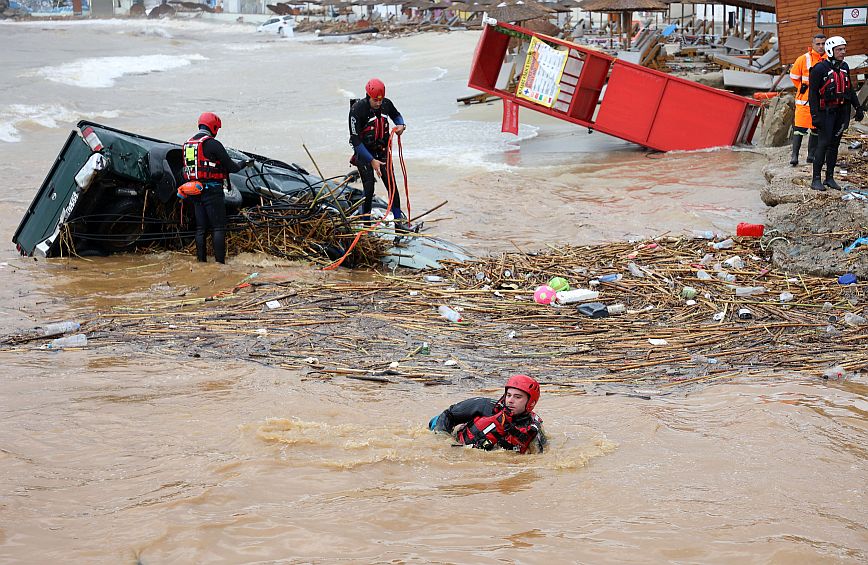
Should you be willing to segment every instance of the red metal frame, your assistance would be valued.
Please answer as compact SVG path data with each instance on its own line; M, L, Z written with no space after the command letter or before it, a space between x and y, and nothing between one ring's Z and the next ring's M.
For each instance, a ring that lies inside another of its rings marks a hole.
M757 101L641 66L616 59L610 55L513 25L499 22L485 25L474 55L468 85L521 106L657 150L692 150L750 142L758 122ZM570 81L576 78L566 73L562 83L565 93L559 100L562 106L569 100L566 110L557 109L559 104L549 108L518 97L513 93L495 87L506 55L510 37L496 28L513 31L528 36L535 36L551 45L559 45L569 49L571 58L581 60L581 70L574 86ZM595 118L594 114L604 85L606 89Z

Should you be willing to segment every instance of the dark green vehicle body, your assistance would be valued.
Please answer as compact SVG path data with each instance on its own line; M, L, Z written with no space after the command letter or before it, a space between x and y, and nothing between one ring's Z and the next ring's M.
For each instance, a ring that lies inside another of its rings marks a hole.
M183 181L181 173L183 165L180 145L119 130L91 122L81 121L69 136L13 237L18 250L23 255L57 256L61 251L60 238L61 228L66 224L70 225L76 251L80 254L102 254L128 250L137 245L158 241L168 247L187 243L192 232L192 206L180 207L176 190ZM261 203L262 197L289 196L305 191L323 192L323 181L297 166L247 152L226 149L233 159L255 158L255 165L230 176L231 191L227 195L228 212ZM363 195L358 188L327 181L331 194L325 205L347 209ZM75 178L96 152L104 157L105 168L97 173L87 186L79 187ZM96 151L86 142L83 133L92 130L102 147ZM386 204L378 200L374 206Z

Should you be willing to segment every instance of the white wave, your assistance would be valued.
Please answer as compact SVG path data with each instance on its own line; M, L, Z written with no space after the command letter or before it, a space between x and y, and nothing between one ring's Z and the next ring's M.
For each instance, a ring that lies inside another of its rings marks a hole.
M175 30L180 33L191 33L206 32L210 34L219 33L252 33L254 28L249 24L232 22L182 19L148 20L125 19L49 20L41 18L34 18L33 20L16 22L10 21L0 21L0 26L9 25L19 27L36 27L40 29L59 29L71 27L88 27L138 31L146 29L153 30L159 28Z
M352 92L342 88L338 88L338 93L342 95L344 97L349 100L356 98L360 98L357 95Z
M147 37L159 37L167 39L171 39L174 37L166 28L153 26L155 27L147 27L137 30L121 30L117 32L118 34L142 36Z
M445 164L450 166L479 167L492 171L510 171L516 168L502 161L502 154L519 149L520 141L531 139L538 135L539 127L523 124L519 126L519 136L500 132L501 124L492 122L441 120L419 128L415 127L415 123L411 124L412 130L408 129L408 135L412 135L405 150L406 157Z
M230 51L242 52L255 51L272 48L277 42L265 42L263 43L252 43L230 44L226 44L222 47Z
M449 71L445 68L437 66L433 67L437 71L437 75L431 80L434 81L438 81L447 76Z
M0 141L11 143L19 142L21 138L20 127L35 126L54 129L61 127L68 127L82 119L103 118L115 118L119 116L119 112L115 111L89 112L81 112L62 105L51 104L37 105L13 104L0 109Z
M200 54L186 55L159 55L106 57L82 59L65 64L54 66L44 67L38 70L37 74L49 80L73 86L88 88L107 88L113 86L116 79L129 74L146 74L174 69L190 65L194 61L203 61L208 59Z

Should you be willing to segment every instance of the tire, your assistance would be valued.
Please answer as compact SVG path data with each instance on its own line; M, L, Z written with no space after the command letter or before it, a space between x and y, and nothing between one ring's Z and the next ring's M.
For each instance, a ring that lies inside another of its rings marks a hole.
M144 202L141 198L126 197L117 199L106 207L97 231L100 237L103 249L110 253L124 252L134 248L148 229L148 223L142 221L142 214Z

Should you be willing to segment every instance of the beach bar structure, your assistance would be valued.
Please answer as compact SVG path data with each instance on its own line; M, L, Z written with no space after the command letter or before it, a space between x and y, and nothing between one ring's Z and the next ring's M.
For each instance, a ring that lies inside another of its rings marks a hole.
M515 115L518 107L524 107L659 151L693 150L750 143L758 122L760 104L754 100L621 60L604 53L507 23L489 19L485 21L470 70L469 87L504 99L504 124L508 113ZM549 100L534 96L535 92L527 86L536 70L542 74L542 68L529 64L538 57L532 46L519 81L502 81L509 44L512 37L544 47L537 52L565 59Z

